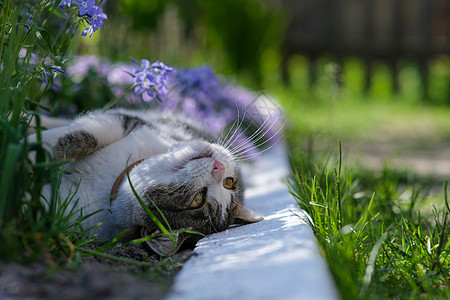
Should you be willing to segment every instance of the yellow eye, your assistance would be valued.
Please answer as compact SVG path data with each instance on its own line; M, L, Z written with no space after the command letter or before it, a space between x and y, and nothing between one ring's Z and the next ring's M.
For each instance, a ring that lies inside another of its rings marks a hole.
M230 177L228 177L223 180L223 187L227 189L234 189L234 182L235 184L234 178Z
M195 194L194 198L189 207L192 208L197 208L201 207L204 203L206 199L206 192L207 192L206 188Z

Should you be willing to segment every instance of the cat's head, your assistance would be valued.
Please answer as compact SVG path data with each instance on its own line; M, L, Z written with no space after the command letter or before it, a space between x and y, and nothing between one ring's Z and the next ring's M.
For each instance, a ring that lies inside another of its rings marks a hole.
M167 153L145 160L130 171L130 179L136 192L152 212L166 226L164 218L169 222L171 230L188 229L204 234L208 234L221 231L233 224L257 222L263 218L242 206L243 192L243 182L237 162L228 150L217 144L196 140L198 141L181 142L171 147ZM167 255L179 249L183 242L195 243L202 236L184 233L179 236L177 244L174 246L173 242L165 236L161 236L155 240L151 239L147 242L154 251L160 254ZM135 205L136 211L128 214L132 224L140 224L140 232L142 236L150 235L159 229L147 212ZM126 199L122 196L127 195L129 201L137 201L129 183L125 181L121 188L116 206L122 206L120 202Z

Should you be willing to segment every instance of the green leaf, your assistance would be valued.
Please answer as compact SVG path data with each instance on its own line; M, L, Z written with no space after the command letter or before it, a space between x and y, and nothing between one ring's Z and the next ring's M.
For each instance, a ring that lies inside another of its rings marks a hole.
M52 7L51 8L47 9L55 15L61 18L65 18L65 16L63 15L55 9Z
M127 178L133 193L146 213L147 213L152 220L164 234L169 234L169 232L164 226L150 210L140 197L132 184L129 176L129 172L127 170Z
M49 34L45 29L41 28L37 28L36 35L38 39L39 40L45 43L45 44L50 52L50 53L54 54L53 48L51 44L51 39Z
M152 239L156 236L156 233L140 238L136 239L130 241L129 244L136 245L136 244L140 244L147 241L147 240Z

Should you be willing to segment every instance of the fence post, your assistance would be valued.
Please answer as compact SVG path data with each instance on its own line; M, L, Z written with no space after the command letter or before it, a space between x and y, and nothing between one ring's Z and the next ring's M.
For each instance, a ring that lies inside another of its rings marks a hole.
M363 24L364 28L363 35L364 43L363 50L364 54L363 55L363 59L365 67L365 82L364 89L366 93L371 89L372 85L372 73L373 53L372 55L373 47L373 39L374 35L372 14L373 10L373 0L364 0L364 16L365 23Z
M431 37L431 15L433 8L434 0L421 0L420 5L420 14L419 18L422 25L419 33L422 47L418 50L419 72L420 72L423 91L423 96L425 100L429 98L428 88L429 82L429 76L428 59L432 52Z

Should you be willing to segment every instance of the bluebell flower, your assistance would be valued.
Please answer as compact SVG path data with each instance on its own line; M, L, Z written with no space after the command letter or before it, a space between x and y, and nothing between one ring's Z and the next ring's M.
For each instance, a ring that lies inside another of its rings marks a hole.
M134 93L141 95L145 92L151 98L155 97L154 87L157 85L152 81L150 80L146 77L135 77L136 80L134 82L136 85L134 89Z
M89 26L84 29L81 35L86 36L92 37L93 33L102 28L105 19L107 19L107 15L103 11L102 6L96 6L96 0L64 0L59 3L60 7L66 6L70 7L71 3L79 6L79 16L86 16L85 19L89 18L88 22Z
M42 69L43 79L46 84L48 84L48 76L52 75L50 74L52 73L48 71L53 71L51 70L61 73L66 73L61 68L54 66L46 66L47 70L44 68Z
M140 63L138 62L133 58L131 58L134 64L138 66L138 68L134 70L135 78L139 78L141 81L146 77L149 72L150 66L150 61L146 59L142 59Z
M94 6L91 11L91 15L90 24L92 25L94 33L97 30L102 28L104 21L104 19L107 19L107 16L103 11L101 6Z
M91 25L84 29L81 35L85 36L89 34L89 37L91 37L93 33L102 28L105 19L107 19L107 16L103 11L101 6L93 6L91 10L90 9L91 18L89 22L90 24Z
M199 92L202 93L207 93L215 90L219 88L219 82L217 78L212 70L210 66L206 65L200 67L185 69L181 72L179 72L175 78L175 85L179 86L182 94L197 98Z
M79 11L79 15L82 16L86 14L91 15L92 15L92 11L95 5L95 0L85 0L81 1L73 0L73 4L74 3L80 6Z
M48 81L47 76L49 75L44 68L42 72L43 72L43 79L46 84L48 84Z
M157 61L152 64L146 59L142 59L140 63L135 60L136 59L130 58L138 67L133 73L135 86L134 91L136 94L149 96L141 98L145 101L149 101L156 97L157 100L161 102L163 101L163 97L168 93L167 83L169 74L174 72L173 68L165 65L164 63Z
M60 73L65 73L65 71L58 67L54 66L53 66L49 68Z
M88 26L88 27L84 29L81 35L84 36L85 36L89 34L89 37L91 37L94 32L94 30L93 26Z

